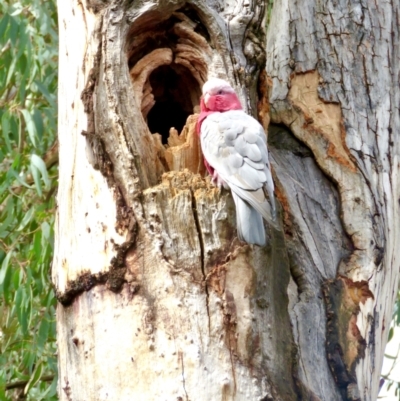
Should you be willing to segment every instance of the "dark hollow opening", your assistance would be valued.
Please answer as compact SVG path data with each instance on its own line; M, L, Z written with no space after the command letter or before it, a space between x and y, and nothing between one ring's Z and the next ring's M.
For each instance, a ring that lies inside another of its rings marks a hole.
M199 84L193 77L188 69L182 66L174 64L160 66L152 72L149 78L150 83L154 97L155 104L149 112L147 116L147 123L151 133L159 133L162 137L163 144L167 144L170 128L173 127L180 133L185 124L187 117L192 114L194 106L199 105L200 89Z

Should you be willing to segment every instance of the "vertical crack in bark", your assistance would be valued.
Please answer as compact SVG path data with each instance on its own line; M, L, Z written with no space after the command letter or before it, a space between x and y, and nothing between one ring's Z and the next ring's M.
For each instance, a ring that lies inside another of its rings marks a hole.
M314 229L310 226L309 221L307 218L307 212L303 208L302 203L300 202L298 194L296 194L296 201L297 199L299 209L302 214L304 222L309 232L311 240L315 247L317 256L322 260L324 259L324 255L320 253L320 250L318 246L318 242L314 235ZM318 274L319 279L322 280L323 276L327 277L329 273L326 271L324 263L320 266L324 268L324 273L320 271L313 257L315 254L311 253L310 250L309 245L304 242L304 238L300 236L300 242L303 244L304 248L309 256L314 268L314 272Z
M301 346L297 346L297 358L299 363L302 366L304 374L307 379L307 383L309 380L308 375L307 368L304 363L303 355L302 354L302 350ZM296 317L296 323L295 321L297 332L297 344L300 344L300 339L301 333L302 331L300 326L299 325L299 318L300 318L295 308L293 308L294 313ZM297 305L300 303L298 302L295 304Z
M81 134L86 137L88 144L87 156L90 163L92 164L93 168L100 170L105 177L107 177L106 170L104 167L105 163L104 156L104 146L99 135L96 133L95 126L94 94L99 78L99 71L102 52L102 40L100 34L102 27L102 18L98 26L96 33L99 37L98 42L97 51L95 55L93 65L89 72L85 87L81 94L81 99L84 107L84 111L87 116L87 126L86 130L82 130ZM85 63L82 68L86 68Z
M211 324L209 308L209 291L207 283L207 279L205 271L205 260L204 243L199 218L197 211L197 207L195 195L191 189L192 201L192 206L193 214L200 245L200 258L201 268L203 279L206 297L206 304L208 320L208 326L209 334L211 331Z
M236 393L237 386L236 381L236 376L234 360L233 352L232 351L231 338L228 332L228 338L229 352L231 364L232 374L234 386L234 396Z
M230 359L231 365L232 375L234 386L234 394L236 394L237 385L236 382L235 359L235 356L237 356L238 349L237 336L237 312L234 295L225 287L224 294L225 299L224 304L224 321L226 332L227 343Z
M183 388L185 393L186 399L186 401L189 401L189 398L186 389L185 384L185 380L184 367L183 352L181 351L178 352L178 357L181 363L182 379Z

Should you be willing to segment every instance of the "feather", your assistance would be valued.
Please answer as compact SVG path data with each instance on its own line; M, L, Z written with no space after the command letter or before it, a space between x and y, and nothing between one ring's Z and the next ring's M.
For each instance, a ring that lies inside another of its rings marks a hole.
M245 158L244 161L246 163L255 169L259 170L263 170L265 168L265 164L262 160L258 162L254 162L248 158Z
M244 133L244 140L248 143L252 144L256 143L259 138L255 133L248 130L247 129Z
M241 198L234 192L232 193L236 208L236 218L237 222L238 238L244 241L262 246L266 245L265 233L262 216L252 207L245 201Z

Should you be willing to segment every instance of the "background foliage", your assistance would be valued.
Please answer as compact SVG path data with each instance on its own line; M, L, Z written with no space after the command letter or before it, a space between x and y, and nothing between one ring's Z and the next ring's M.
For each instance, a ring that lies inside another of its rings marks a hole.
M53 250L53 227L55 203L53 195L57 186L57 155L56 132L57 110L56 101L57 79L57 18L55 1L32 0L8 1L0 0L0 400L26 399L31 400L56 400L57 363L55 353L55 298L50 283L50 268Z
M385 381L384 385L386 386L387 391L393 390L390 392L395 395L398 400L400 400L400 378L398 375L399 371L400 355L400 341L397 333L397 339L394 335L395 331L399 332L398 328L400 327L400 289L397 294L397 300L394 309L393 316L393 320L389 332L388 345L395 345L390 348L397 348L397 352L391 354L387 352L385 354L385 359L391 363L389 363L390 369L382 377ZM383 397L378 397L378 399L385 399L384 395ZM382 384L383 386L383 380L381 380ZM393 342L394 344L389 343Z

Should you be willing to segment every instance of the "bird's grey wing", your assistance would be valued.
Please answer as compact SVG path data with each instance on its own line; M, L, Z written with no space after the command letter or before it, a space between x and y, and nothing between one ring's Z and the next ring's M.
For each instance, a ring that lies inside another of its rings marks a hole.
M260 124L253 118L242 111L231 111L222 113L216 113L207 117L202 126L201 143L204 156L208 162L235 193L251 205L269 222L279 229L275 216L274 186L270 169L265 134ZM265 189L268 193L269 203L265 195Z
M214 113L206 118L202 124L201 129L201 145L203 154L208 163L216 170L219 175L224 178L236 173L238 168L243 164L243 159L237 152L234 147L230 142L238 135L238 133L243 127L237 126L235 127L230 124L226 124L227 118L223 115L227 113Z

